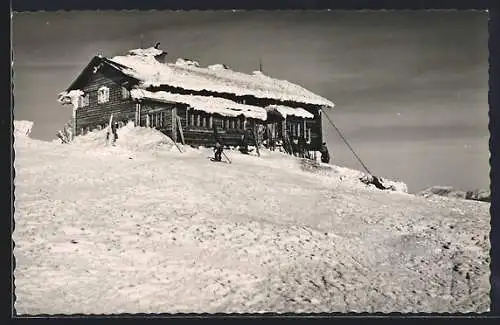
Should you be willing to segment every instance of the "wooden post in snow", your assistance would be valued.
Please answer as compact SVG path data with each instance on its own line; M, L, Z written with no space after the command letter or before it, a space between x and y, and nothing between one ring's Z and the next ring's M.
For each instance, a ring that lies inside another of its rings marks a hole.
M258 131L257 124L254 120L253 123L253 128L254 139L256 150L257 155L260 157L259 144L260 146Z
M183 132L181 121L179 116L176 116L176 120L177 126L178 127L181 139L181 142L184 146L185 142Z
M282 138L283 146L285 150L288 154L292 154L290 141L289 141L287 129L287 121L286 116L283 121L281 126L282 128Z
M136 104L136 125L134 126L141 126L141 103L138 101Z
M172 125L171 130L172 134L172 139L176 144L177 140L177 108L175 107L171 110L172 118L171 117Z
M135 106L135 113L134 124L137 128L138 124L138 103L136 103Z
M69 141L72 141L74 137L76 134L77 114L77 110L79 105L79 103L81 96L77 96L76 98L74 97L71 98L72 109L71 128L71 133Z
M76 108L74 104L72 112L72 123L71 121L72 127L72 131L71 138L70 140L72 141L76 133L76 125L77 117L76 119L77 113L77 106L76 104Z

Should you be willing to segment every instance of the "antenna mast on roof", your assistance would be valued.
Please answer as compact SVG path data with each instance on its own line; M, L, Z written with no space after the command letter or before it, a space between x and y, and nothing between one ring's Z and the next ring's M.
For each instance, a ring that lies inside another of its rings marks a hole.
M262 60L263 59L259 58L259 71L262 72L263 72L263 69Z

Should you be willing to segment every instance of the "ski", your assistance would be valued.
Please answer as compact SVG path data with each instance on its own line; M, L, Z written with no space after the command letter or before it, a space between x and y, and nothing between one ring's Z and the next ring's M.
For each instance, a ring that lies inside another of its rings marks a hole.
M208 158L210 159L210 161L218 163L222 163L229 164L231 163L227 161L218 161L214 158L212 157Z

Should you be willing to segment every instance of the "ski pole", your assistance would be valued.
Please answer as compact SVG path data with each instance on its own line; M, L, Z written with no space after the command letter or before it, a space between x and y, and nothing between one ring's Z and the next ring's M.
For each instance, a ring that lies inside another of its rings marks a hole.
M222 153L226 159L227 159L230 164L231 162L231 161L223 151Z

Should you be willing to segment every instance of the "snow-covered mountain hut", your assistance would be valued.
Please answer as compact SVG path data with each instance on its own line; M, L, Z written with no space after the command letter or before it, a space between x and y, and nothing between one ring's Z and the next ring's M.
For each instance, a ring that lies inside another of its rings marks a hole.
M127 54L109 58L101 56L95 56L66 90L59 95L59 101L64 104L72 103L74 113L74 129L77 135L85 133L92 129L106 126L112 113L115 121L134 121L137 125L157 128L169 136L175 141L195 145L213 145L216 135L225 145L237 145L242 134L249 134L250 143L254 141L251 130L255 130L258 125L268 126L267 136L274 137L279 141L281 137L288 136L292 138L304 136L310 144L310 150L318 150L322 142L321 108L335 106L332 102L290 82L269 77L258 71L248 74L234 71L222 63L200 68L199 62L180 58L173 63L166 61L166 52L156 47L151 48L130 50Z

